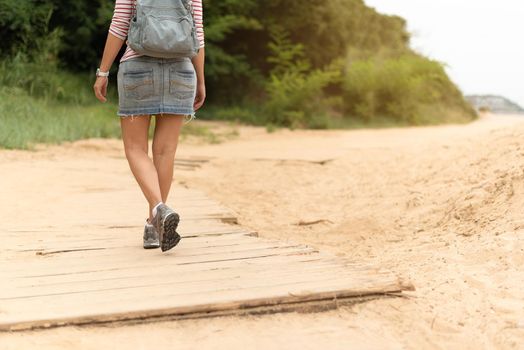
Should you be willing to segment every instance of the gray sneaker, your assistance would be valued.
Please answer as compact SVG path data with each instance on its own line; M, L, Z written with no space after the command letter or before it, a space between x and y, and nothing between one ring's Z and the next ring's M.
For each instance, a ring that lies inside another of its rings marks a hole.
M178 214L169 207L163 203L157 207L157 212L155 216L152 221L152 223L159 235L160 245L162 252L166 251L176 246L179 242L181 238L176 229L178 225L180 219Z
M159 248L160 246L159 237L158 233L154 227L153 225L147 223L147 219L144 228L143 241L143 245L144 249L148 249Z

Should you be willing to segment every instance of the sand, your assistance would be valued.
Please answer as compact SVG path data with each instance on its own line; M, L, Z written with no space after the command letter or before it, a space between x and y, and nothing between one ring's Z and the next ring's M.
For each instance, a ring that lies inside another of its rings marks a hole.
M38 348L43 349L131 349L171 348L190 349L324 349L524 349L524 270L524 117L487 115L471 124L374 130L281 130L268 134L263 128L237 126L238 135L218 144L207 144L191 138L184 140L177 152L177 157L205 157L211 160L195 170L176 168L174 181L199 190L238 213L239 224L258 232L260 236L300 242L356 260L364 260L392 270L416 286L404 299L383 299L320 313L304 314L297 313L163 322L115 327L58 328L46 331L0 334L0 349ZM109 170L122 171L126 165L120 140L89 139L56 146L39 146L38 152L0 150L1 164L45 157L74 165L80 158ZM196 121L219 131L231 128L225 124ZM8 191L1 196L17 202L17 194ZM176 208L178 199L170 198L168 202ZM33 176L45 175L34 169ZM24 215L13 210L8 215Z

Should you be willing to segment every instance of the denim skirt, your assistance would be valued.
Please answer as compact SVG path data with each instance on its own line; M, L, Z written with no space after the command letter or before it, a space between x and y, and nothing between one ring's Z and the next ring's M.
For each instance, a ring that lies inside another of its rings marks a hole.
M124 61L119 64L117 76L117 81L119 101L118 116L123 117L142 115L174 114L180 114L184 115L187 123L196 117L193 104L196 96L196 72L190 57L176 58L160 58L148 56L138 56Z

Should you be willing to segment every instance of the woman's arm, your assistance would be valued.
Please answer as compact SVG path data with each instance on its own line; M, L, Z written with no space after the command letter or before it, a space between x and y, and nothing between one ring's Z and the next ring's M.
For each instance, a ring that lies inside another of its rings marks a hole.
M205 82L204 75L204 56L205 58L204 48L200 48L198 54L192 58L192 62L195 68L196 73L197 77L196 95L194 103L194 111L198 110L203 104L206 96Z
M196 73L197 77L197 90L196 97L194 103L194 109L197 110L203 105L206 95L204 74L205 52L204 46L205 46L204 36L203 15L203 11L202 0L192 0L193 12L193 16L195 24L197 37L199 41L199 46L200 50L196 56L192 58L192 62L195 68Z
M100 66L99 65L101 71L106 72L110 70L115 59L124 43L125 41L115 36L111 33L108 34L105 47L101 61Z
M132 0L116 0L114 11L108 34L102 59L99 67L101 71L105 72L109 71L124 42L128 32L132 11ZM108 78L106 77L97 77L96 81L93 87L96 97L102 102L106 102Z
M115 58L119 52L124 42L122 39L118 38L109 32L108 34L104 51L100 66L100 70L104 72L108 72L113 64ZM108 77L98 76L93 87L95 94L96 98L103 102L107 101L106 97L107 93Z

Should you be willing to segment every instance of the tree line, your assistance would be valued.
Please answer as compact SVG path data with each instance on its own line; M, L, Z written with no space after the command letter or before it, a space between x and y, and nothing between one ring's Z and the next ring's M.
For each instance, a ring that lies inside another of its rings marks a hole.
M353 122L371 122L385 120L397 123L414 124L438 123L446 119L467 120L475 117L475 113L465 101L460 91L448 77L441 63L428 59L413 51L409 46L410 37L404 20L397 16L383 15L366 6L362 0L327 0L316 2L305 0L203 0L206 60L205 73L208 93L206 104L216 107L212 117L218 119L237 119L251 123L320 128L349 125ZM17 58L26 63L35 62L73 73L93 72L99 64L114 9L114 0L0 0L0 58L8 61ZM117 59L117 63L124 50L125 44ZM116 73L117 64L111 69Z

